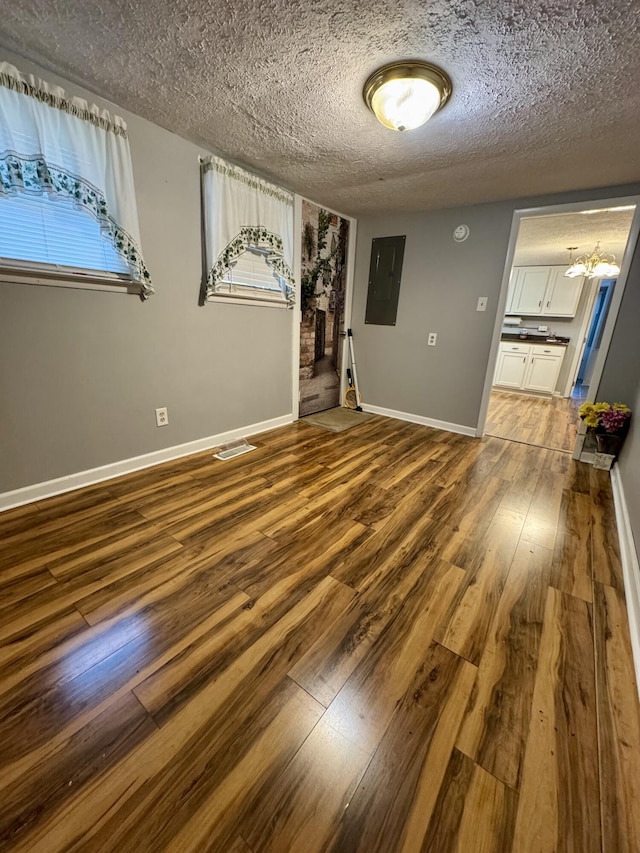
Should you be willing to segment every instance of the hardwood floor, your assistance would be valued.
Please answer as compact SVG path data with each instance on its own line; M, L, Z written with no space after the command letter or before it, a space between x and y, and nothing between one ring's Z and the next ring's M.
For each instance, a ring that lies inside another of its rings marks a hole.
M487 435L522 442L540 447L572 452L574 448L579 420L578 410L581 400L572 398L550 397L542 397L492 390L491 394L485 431Z
M214 851L218 853L395 853L400 850L439 853L549 853L553 851L631 853L640 849L640 716L627 624L619 553L608 476L560 453L494 438L479 440L379 417L338 435L300 423L255 438L258 450L224 464L203 453L0 515L0 849L16 851Z

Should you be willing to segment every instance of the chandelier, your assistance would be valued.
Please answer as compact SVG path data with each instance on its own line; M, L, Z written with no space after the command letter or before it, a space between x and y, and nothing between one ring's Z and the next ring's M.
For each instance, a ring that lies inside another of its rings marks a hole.
M589 279L599 277L616 277L620 272L620 267L616 264L614 255L610 253L602 252L600 248L599 241L593 251L590 255L585 254L578 257L573 261L572 254L577 247L567 247L570 254L570 265L564 275L568 277L572 277L583 276Z

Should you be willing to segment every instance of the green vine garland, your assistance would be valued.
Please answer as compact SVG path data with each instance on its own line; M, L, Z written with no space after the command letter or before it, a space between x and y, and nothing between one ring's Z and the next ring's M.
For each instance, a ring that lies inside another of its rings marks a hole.
M315 245L316 253L316 264L301 277L301 307L304 314L313 311L316 286L319 277L329 278L333 270L331 263L336 256L340 248L340 242L327 258L320 257L326 247L331 217L331 213L320 208L318 218L318 226L317 241ZM303 238L305 248L308 252L309 243L307 233L307 227L313 228L310 223L305 223Z

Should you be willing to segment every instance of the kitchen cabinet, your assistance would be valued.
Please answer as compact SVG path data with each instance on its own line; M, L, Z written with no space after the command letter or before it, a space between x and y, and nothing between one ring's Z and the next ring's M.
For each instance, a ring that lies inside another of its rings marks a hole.
M571 278L565 277L566 266L531 266L529 267L514 267L510 279L506 310L507 314L538 316L573 317L576 312L583 284L583 277Z
M568 278L564 274L566 270L565 267L552 267L545 295L545 301L543 307L543 314L559 317L574 317L576 312L584 281L583 277Z
M531 344L520 344L509 342L501 342L493 385L519 390L525 390L553 394L565 353L565 348L557 345Z
M515 284L517 279L518 269L514 267L511 271L509 283L508 287L507 300L505 308L505 314L509 314L512 313L512 307L514 302L514 298Z
M532 390L541 392L552 393L555 389L557 379L562 362L562 354L554 355L547 355L540 352L532 352L526 371L523 386L524 390ZM532 347L532 350L538 350L538 347Z
M508 344L502 343L500 347L494 380L494 384L517 389L521 389L524 384L524 378L530 356L531 346L529 345Z
M550 267L522 267L517 269L512 306L512 312L519 314L542 314L550 271Z

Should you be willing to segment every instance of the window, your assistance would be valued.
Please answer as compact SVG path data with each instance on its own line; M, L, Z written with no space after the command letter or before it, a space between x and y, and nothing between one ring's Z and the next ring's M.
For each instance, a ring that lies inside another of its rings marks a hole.
M67 199L52 197L45 193L36 196L18 195L11 197L0 197L0 268L12 270L28 278L29 272L45 275L66 274L72 276L83 273L92 278L110 280L121 284L131 280L127 264L110 242L102 237L99 224L95 219L78 209Z
M217 294L262 301L271 301L275 303L286 304L286 284L281 276L267 265L267 252L253 247L248 247L229 268L217 285Z
M208 157L202 164L207 285L206 294L208 301L223 300L286 307L293 305L296 296L292 272L293 248L293 198L292 194L216 157Z
M7 63L0 62L0 279L63 286L84 286L137 292L144 299L154 291L142 257L126 126L121 119L81 99L68 97L64 91L30 75L24 75Z

